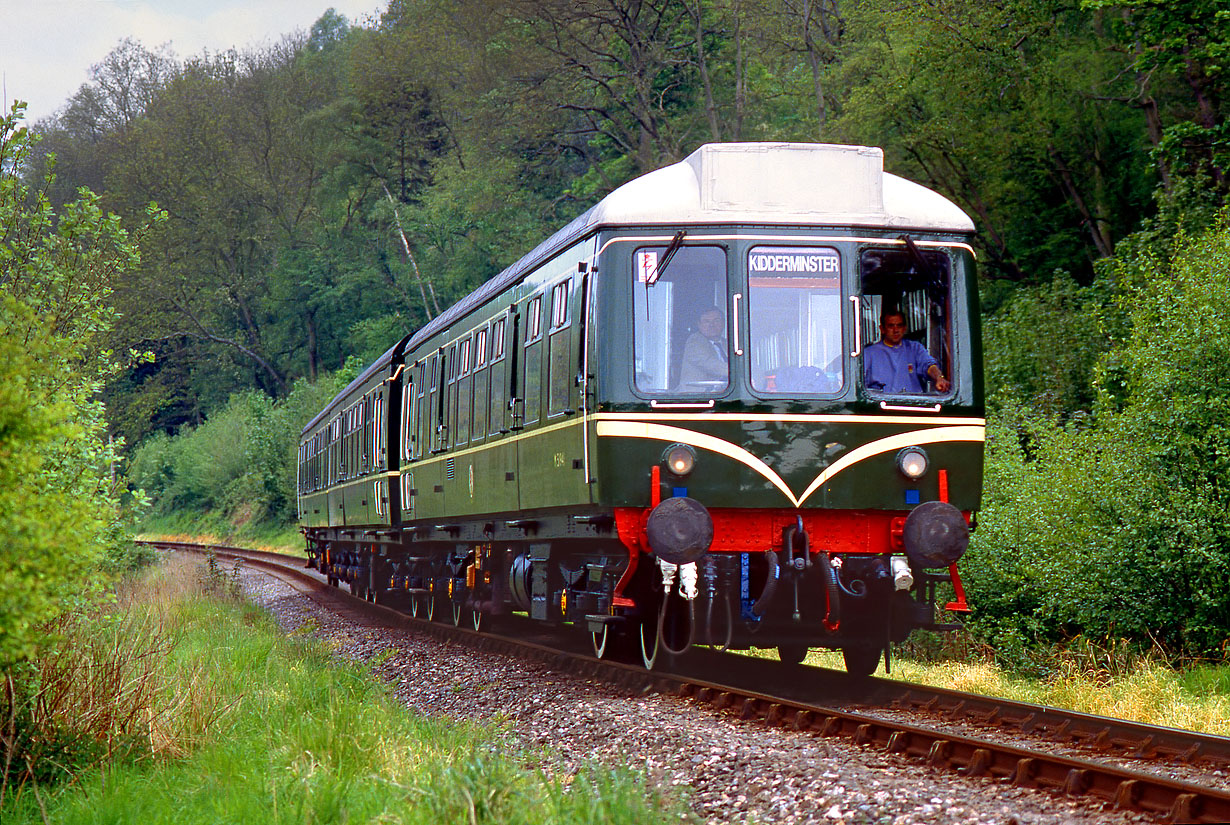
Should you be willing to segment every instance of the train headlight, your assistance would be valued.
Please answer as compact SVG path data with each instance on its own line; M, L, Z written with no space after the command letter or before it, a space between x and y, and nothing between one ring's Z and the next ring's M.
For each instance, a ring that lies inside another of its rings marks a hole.
M668 448L664 456L664 460L667 470L677 476L686 476L692 471L695 465L696 457L695 451L690 446L682 444L675 444Z
M913 481L922 477L928 470L929 462L926 453L918 447L907 447L899 452L897 458L897 465L902 474Z

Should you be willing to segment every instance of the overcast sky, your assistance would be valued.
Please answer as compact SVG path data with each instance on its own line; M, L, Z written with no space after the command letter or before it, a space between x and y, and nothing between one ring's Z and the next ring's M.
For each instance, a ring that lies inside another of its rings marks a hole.
M354 23L361 23L387 5L387 0L0 0L0 95L5 113L15 99L27 100L27 122L32 123L55 112L88 78L89 67L101 61L124 37L132 37L151 49L167 42L180 59L207 50L213 52L277 42L282 35L298 29L305 31L331 6Z

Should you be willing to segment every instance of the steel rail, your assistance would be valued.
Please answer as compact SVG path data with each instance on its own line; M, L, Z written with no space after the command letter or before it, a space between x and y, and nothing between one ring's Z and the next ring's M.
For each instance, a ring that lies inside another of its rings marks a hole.
M917 708L986 724L1011 724L1027 733L1048 733L1073 743L1137 758L1170 757L1188 762L1222 763L1230 752L1230 738L1155 726L884 679L856 679L842 673L757 659L758 671L774 684L773 693L731 685L730 655L702 652L673 663L671 670L649 672L638 666L596 659L544 635L535 623L519 622L518 626L535 628L535 639L507 637L413 618L398 611L346 594L305 569L303 558L215 545L152 541L146 543L159 548L215 553L218 557L241 558L321 600L345 604L387 624L410 627L433 636L525 658L640 691L671 692L719 707L736 709L742 718L829 736L847 736L857 744L882 748L969 776L981 776L1076 796L1089 796L1119 808L1159 814L1176 823L1230 823L1230 792L1155 774L927 728L850 710L821 705L799 694L825 692L859 697L845 704L865 707L877 701L893 707Z
M1139 759L1169 758L1184 763L1224 768L1230 765L1230 737L1111 718L1035 704L999 699L942 688L916 685L877 677L869 687L863 705L879 704L907 710L921 710L955 720L962 719L981 725L1017 729L1024 733L1045 735L1056 741L1074 744L1104 753Z

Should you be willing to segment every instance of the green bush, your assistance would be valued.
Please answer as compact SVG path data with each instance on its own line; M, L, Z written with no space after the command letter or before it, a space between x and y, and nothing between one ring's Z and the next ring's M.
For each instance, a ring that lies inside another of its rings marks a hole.
M1224 216L1214 227L1195 237L1181 237L1166 259L1142 251L1115 261L1111 273L1122 286L1118 301L1129 332L1097 365L1092 420L1063 422L1039 413L1038 407L1001 396L988 430L986 495L967 565L971 592L980 612L973 625L982 634L1008 647L1084 634L1098 638L1127 638L1191 656L1222 655L1230 639L1230 226Z
M96 197L85 189L57 214L46 195L52 176L31 187L23 178L34 142L21 124L21 107L16 104L9 115L0 117L0 566L0 670L30 655L45 623L99 591L108 569L132 561L126 514L114 473L117 445L107 440L103 406L96 400L103 382L116 366L104 340L115 319L107 302L113 282L137 265L137 246L115 217L102 212Z
M275 401L258 392L240 393L198 427L184 430L174 437L159 433L148 438L134 453L129 474L130 483L151 498L154 517L186 512L219 514L237 525L252 523L285 523L295 520L298 437L303 427L360 369L357 360L338 372L314 382L299 380L286 397Z

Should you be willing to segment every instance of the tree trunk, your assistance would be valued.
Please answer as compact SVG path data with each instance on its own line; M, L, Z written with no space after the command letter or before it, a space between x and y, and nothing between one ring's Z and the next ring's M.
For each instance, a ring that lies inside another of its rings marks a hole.
M314 309L309 309L306 313L307 340L309 367L309 377L312 382L317 381L319 370L319 359L317 329Z
M817 138L823 140L827 114L824 98L821 74L821 63L816 44L811 32L811 0L804 0L803 9L804 42L806 47L809 65L812 75L818 115Z
M1056 147L1052 145L1047 148L1053 164L1053 171L1065 193L1082 217L1082 221L1087 227L1094 245L1101 257L1109 257L1113 255L1114 245L1105 220L1091 212L1077 184L1070 168Z
M737 141L742 140L742 127L745 114L746 102L746 70L743 43L742 13L741 2L736 0L734 7L734 37L736 49L735 60L735 97L734 104L735 108L733 133L730 139Z
M418 267L402 225L397 204L386 184L381 178L381 185L392 208L398 234L405 254L412 267L420 290L425 312L429 320L440 312L434 289L430 281L425 281ZM432 303L428 304L428 293Z
M704 36L702 0L696 0L693 12L696 25L696 48L697 60L704 94L705 108L712 138L715 142L721 140L720 128L704 48Z

